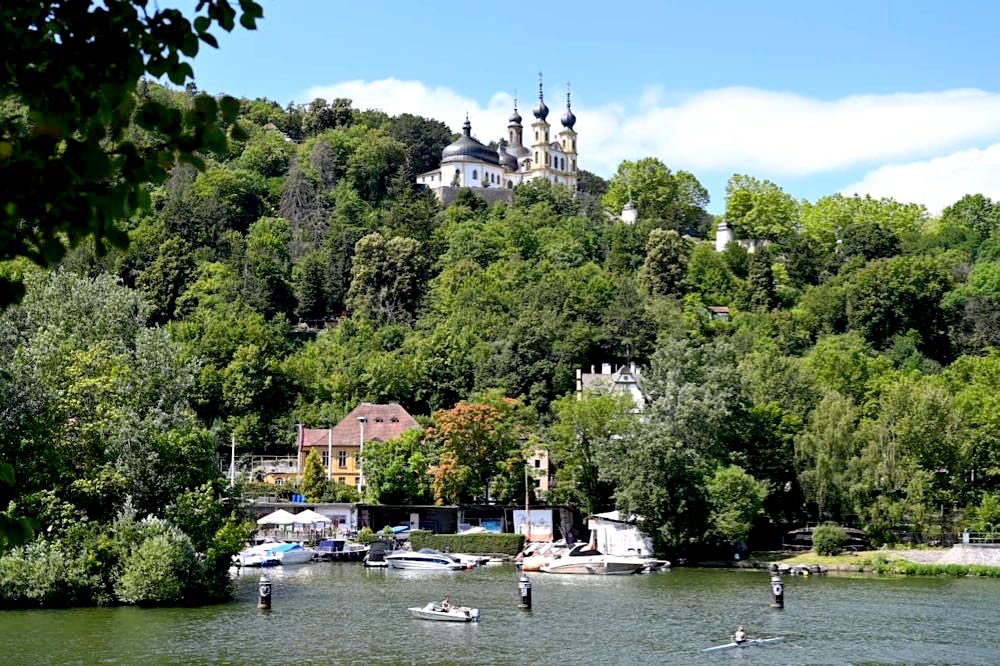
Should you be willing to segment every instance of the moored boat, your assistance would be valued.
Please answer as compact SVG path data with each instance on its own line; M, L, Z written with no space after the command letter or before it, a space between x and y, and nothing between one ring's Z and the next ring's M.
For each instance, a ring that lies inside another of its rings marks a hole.
M424 548L417 551L396 551L386 557L389 568L398 569L406 569L436 571L463 570L471 567L448 554L429 548Z
M467 607L451 607L447 610L440 604L431 602L422 607L410 607L409 610L413 616L422 619L438 621L461 622L477 622L480 618L480 610Z
M634 574L642 570L647 564L645 560L637 557L606 555L595 549L590 548L588 544L580 544L572 548L569 552L541 567L541 572L556 574L624 575Z

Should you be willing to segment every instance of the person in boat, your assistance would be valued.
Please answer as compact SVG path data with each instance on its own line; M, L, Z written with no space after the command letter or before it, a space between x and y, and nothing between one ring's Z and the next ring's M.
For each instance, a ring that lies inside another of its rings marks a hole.
M441 609L446 612L450 611L452 609L452 605L448 596L446 596L440 605Z
M747 635L745 631L743 626L739 626L733 636L733 640L738 644L745 642L747 639Z

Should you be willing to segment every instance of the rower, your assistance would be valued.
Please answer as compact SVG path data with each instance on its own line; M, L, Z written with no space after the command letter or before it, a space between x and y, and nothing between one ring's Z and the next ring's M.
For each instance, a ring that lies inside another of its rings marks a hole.
M747 635L745 631L743 626L739 626L733 636L733 640L738 644L745 642L747 639Z

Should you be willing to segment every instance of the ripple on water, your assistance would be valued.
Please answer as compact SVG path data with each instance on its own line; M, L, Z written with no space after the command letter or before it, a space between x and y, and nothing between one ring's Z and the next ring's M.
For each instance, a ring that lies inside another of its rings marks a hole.
M517 572L509 565L452 573L371 570L349 563L321 563L267 572L274 584L273 612L255 609L257 571L240 575L236 601L226 605L178 609L76 609L65 611L14 611L0 614L0 647L6 664L138 663L349 664L659 664L779 664L1000 664L1000 639L989 630L1000 621L1000 581L935 578L786 577L786 609L770 610L768 579L762 572L685 570L626 577L532 575L534 610L518 610ZM482 610L479 624L437 623L411 619L406 608L444 597ZM785 644L730 653L702 654L701 648L725 642L737 624L744 624L753 635L784 635Z

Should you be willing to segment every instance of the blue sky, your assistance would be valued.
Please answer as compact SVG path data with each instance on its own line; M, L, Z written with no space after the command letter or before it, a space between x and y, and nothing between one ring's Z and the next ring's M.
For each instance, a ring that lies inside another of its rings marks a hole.
M536 8L521 3L445 2L264 2L265 16L256 31L221 36L221 50L204 49L193 65L201 89L287 101L306 101L314 96L349 96L358 106L435 116L457 130L467 110L478 138L488 140L502 136L515 89L525 110L536 101L536 71L545 72L547 102L557 118L564 104L565 81L572 81L582 166L609 177L620 160L655 155L673 169L689 169L710 189L714 212L724 206L724 185L734 171L770 178L797 197L812 199L841 190L920 201L935 212L969 190L1000 196L1000 46L993 33L1000 22L1000 3L862 2L814 3L792 2L580 2L548 3Z

